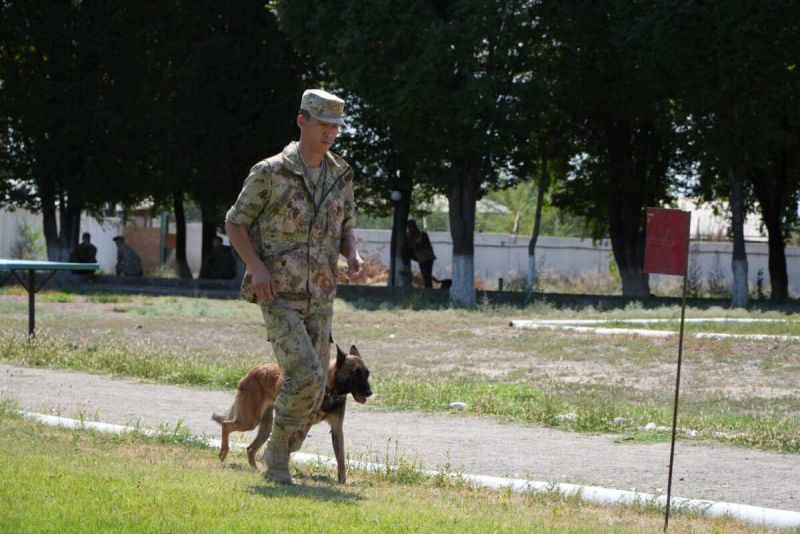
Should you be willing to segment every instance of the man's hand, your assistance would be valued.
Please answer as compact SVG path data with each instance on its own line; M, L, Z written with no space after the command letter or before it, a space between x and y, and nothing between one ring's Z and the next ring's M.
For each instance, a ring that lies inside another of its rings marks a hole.
M356 251L347 257L348 269L348 274L351 282L356 282L363 281L366 277L365 263L360 256L357 251Z
M274 280L271 274L265 265L262 262L261 265L253 269L252 287L255 294L261 299L265 301L269 301L276 297L279 290L279 286L276 280Z

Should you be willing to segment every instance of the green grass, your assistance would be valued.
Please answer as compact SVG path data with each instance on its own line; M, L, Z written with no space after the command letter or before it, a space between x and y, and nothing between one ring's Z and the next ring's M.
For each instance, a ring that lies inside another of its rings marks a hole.
M45 427L16 417L0 409L0 476L4 482L0 487L0 532L434 532L540 532L544 533L651 532L659 530L663 515L644 505L637 508L602 508L552 494L516 494L475 488L458 479L444 476L426 477L415 466L372 473L351 469L349 485L336 485L328 468L311 465L294 467L296 485L289 487L272 485L242 464L217 462L214 451L162 436L148 438L136 432L120 436ZM688 514L673 514L671 524L676 531L703 533L743 532L749 529L728 519L704 519Z
M620 388L579 386L554 383L545 385L546 389L508 384L464 382L425 382L388 380L378 382L374 390L381 392L372 403L385 408L432 411L447 411L452 400L467 403L466 412L477 415L494 416L509 421L522 422L586 432L620 433L626 436L635 435L641 442L641 428L651 422L659 426L671 426L672 416L671 406L655 404L646 397L630 402L620 402ZM748 405L740 407L743 414L749 408L758 411L753 415L736 415L720 413L719 405L712 407L712 403L684 403L680 409L679 427L695 431L693 435L681 434L681 439L712 439L761 449L800 453L800 422L785 411L785 405L799 406L793 398L769 402L762 399L763 406ZM646 432L653 441L666 440L667 432ZM575 417L562 417L573 413Z
M58 367L152 380L169 384L184 384L210 386L221 388L234 388L243 375L254 365L218 366L182 355L164 353L146 342L127 344L116 342L91 341L82 344L68 341L61 338L40 334L32 340L21 334L4 336L0 341L0 354L4 359L35 367Z

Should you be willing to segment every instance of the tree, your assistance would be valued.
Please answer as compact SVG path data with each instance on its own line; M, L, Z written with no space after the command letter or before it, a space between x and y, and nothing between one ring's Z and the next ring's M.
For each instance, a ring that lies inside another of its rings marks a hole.
M249 168L258 161L280 151L297 134L295 119L308 71L306 60L297 54L277 27L275 16L261 1L237 0L223 3L206 0L189 4L177 1L160 5L162 12L148 27L153 80L158 80L146 97L151 110L147 158L151 176L149 189L157 202L171 205L176 213L178 270L185 276L191 276L185 261L185 219L182 202L189 196L200 206L202 219L202 258L206 257L227 209L234 202ZM200 278L207 274L203 263Z
M125 197L130 184L135 182L136 168L125 160L134 115L129 106L141 82L137 48L140 43L132 30L143 13L133 5L92 1L60 3L33 0L29 2L0 2L0 122L0 138L12 177L4 180L6 195L12 190L20 202L19 191L26 191L25 206L41 210L48 257L52 260L66 260L78 240L80 216L84 210L99 211L107 201Z
M670 199L670 168L677 148L671 113L673 92L670 82L660 76L649 42L652 25L657 23L649 3L622 1L596 2L573 0L569 1L545 1L538 5L536 23L529 29L541 39L543 63L539 68L552 87L552 105L567 119L565 141L570 144L571 170L569 178L555 187L554 200L558 206L584 217L591 226L593 238L610 237L613 253L621 276L623 295L645 297L649 295L649 280L643 269L645 226L645 207L663 204Z
M508 162L505 124L511 116L508 109L519 52L514 33L506 30L529 20L529 3L520 1L488 2L475 0L416 2L398 9L396 3L385 0L329 1L278 1L277 6L281 25L296 45L327 65L341 85L356 94L376 110L390 130L394 149L408 169L401 169L401 174L413 172L417 180L429 183L448 195L450 227L453 242L453 285L450 291L451 302L467 305L475 303L474 274L474 230L476 201L497 179L499 172Z
M346 99L349 122L358 126L344 129L341 133L336 149L353 167L356 175L355 194L360 211L375 216L392 215L391 254L390 268L395 269L386 282L389 287L412 287L410 259L407 253L408 248L406 226L411 209L414 192L413 172L415 163L409 154L400 151L394 141L396 137L383 119L379 111L356 95L332 86L333 91ZM433 193L429 190L420 197L418 187L416 202L428 199ZM393 200L392 195L398 193L400 198Z
M727 199L730 204L734 245L732 263L734 278L732 306L746 306L748 298L747 263L743 227L746 212L758 205L769 234L769 267L773 300L780 302L788 296L788 282L784 250L786 233L797 216L798 182L798 133L798 76L796 65L798 51L798 11L788 4L719 2L715 3L686 3L679 6L662 5L660 16L671 16L671 23L660 25L654 37L658 49L666 52L661 60L664 74L679 81L679 97L686 151L699 165L700 180L696 189L706 200Z

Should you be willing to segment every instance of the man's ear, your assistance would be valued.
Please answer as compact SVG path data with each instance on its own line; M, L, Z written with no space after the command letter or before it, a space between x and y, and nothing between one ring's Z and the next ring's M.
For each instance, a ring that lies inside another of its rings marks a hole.
M340 368L344 366L347 355L337 344L336 346L337 352L336 363L336 367Z
M361 357L360 356L359 352L355 345L352 345L350 348L350 354Z

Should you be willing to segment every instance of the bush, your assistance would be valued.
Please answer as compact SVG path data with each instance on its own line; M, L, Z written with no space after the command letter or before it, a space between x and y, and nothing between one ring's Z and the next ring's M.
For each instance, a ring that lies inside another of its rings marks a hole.
M46 247L43 241L42 231L37 229L24 220L17 225L17 238L10 252L12 259L29 260L37 260L46 258Z

